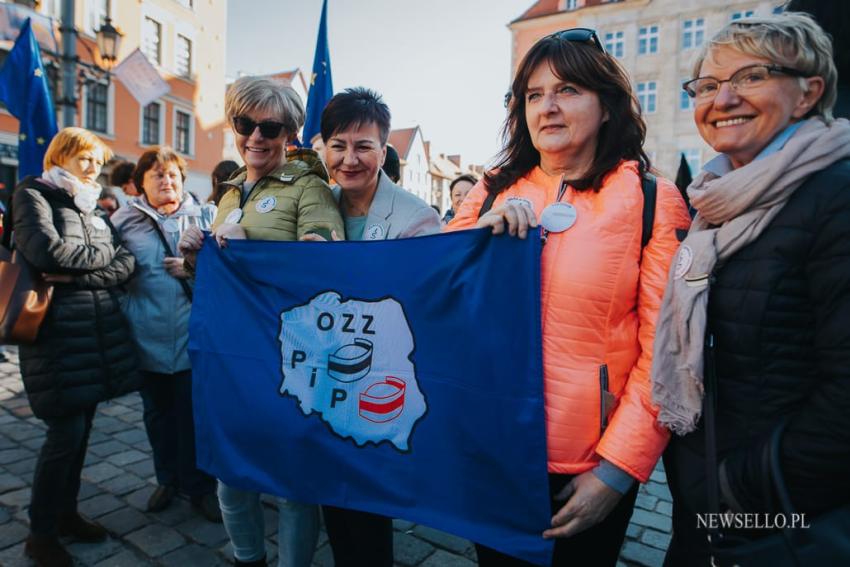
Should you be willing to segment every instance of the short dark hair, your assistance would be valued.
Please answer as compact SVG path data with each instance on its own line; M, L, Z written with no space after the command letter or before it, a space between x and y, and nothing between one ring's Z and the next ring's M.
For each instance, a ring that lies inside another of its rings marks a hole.
M466 181L470 183L474 186L478 181L473 175L469 174L462 174L457 177L449 184L449 189L450 194L456 184L463 181Z
M392 145L387 144L386 148L387 152L385 161L382 167L383 170L394 183L398 183L400 176L400 159L397 151Z
M561 39L557 33L540 39L524 57L517 70L511 89L509 112L502 130L504 146L491 170L485 174L486 186L490 193L497 194L509 187L539 164L541 155L533 145L526 118L526 93L530 77L540 65L547 65L559 79L570 82L596 93L603 109L609 116L599 129L596 149L593 161L583 180L576 180L572 185L575 190L600 190L603 178L624 159L637 161L641 176L651 168L650 160L643 149L646 128L637 99L634 95L626 72L616 59L592 44Z
M109 183L114 186L121 187L132 180L134 169L135 171L136 164L128 161L123 161L114 166L110 175Z
M334 134L345 131L352 127L357 128L372 123L376 124L379 129L381 144L386 145L389 136L391 117L389 109L378 93L364 87L348 88L332 97L323 111L321 121L321 133L323 141L327 142Z
M185 160L170 147L166 146L160 147L155 145L143 153L133 173L133 180L139 192L144 194L143 181L145 173L157 165L164 166L170 163L175 163L180 171L183 183L185 182L187 165Z
M217 205L229 187L221 185L223 182L228 180L239 167L235 161L229 160L223 160L217 164L212 173L212 190L207 202L212 202Z

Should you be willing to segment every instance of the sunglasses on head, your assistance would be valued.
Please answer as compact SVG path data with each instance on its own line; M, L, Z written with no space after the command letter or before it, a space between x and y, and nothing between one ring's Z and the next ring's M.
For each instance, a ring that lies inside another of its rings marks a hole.
M595 30L588 28L572 28L553 33L549 36L560 40L581 43L588 43L594 46L600 51L604 53L606 52Z
M234 130L239 134L245 136L251 136L257 127L259 127L262 138L273 139L279 136L285 125L282 123L274 121L269 121L257 122L245 116L237 116L233 118Z

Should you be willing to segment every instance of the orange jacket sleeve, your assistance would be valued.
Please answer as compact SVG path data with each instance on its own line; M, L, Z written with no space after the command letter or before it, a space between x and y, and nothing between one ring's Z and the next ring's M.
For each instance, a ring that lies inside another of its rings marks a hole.
M482 178L468 193L455 217L443 228L443 232L475 228L478 220L478 214L488 194Z

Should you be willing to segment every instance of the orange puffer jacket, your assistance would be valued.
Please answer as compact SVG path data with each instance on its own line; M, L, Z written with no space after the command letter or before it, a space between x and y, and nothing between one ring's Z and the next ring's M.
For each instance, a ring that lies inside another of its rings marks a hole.
M542 252L541 294L544 383L549 472L576 474L592 469L602 457L642 482L648 479L670 436L667 430L656 423L657 409L651 403L650 370L656 322L671 260L679 244L675 229L687 229L691 221L677 188L667 180L658 178L656 211L652 239L641 251L643 198L636 161L625 161L607 175L600 192L567 190L561 201L575 205L578 219L568 231L550 234ZM561 177L548 175L537 167L496 198L493 209L514 197L532 204L538 220L544 208L555 201ZM482 181L473 188L446 230L473 228L487 193ZM600 366L607 365L610 390L617 400L608 413L608 425L603 434L602 425Z

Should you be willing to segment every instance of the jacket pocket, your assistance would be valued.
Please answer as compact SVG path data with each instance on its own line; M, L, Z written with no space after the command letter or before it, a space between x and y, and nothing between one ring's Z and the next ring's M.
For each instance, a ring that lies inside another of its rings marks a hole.
M608 425L608 419L616 405L616 398L614 394L609 391L609 376L607 363L599 366L598 376L599 382L600 421L600 439Z

